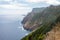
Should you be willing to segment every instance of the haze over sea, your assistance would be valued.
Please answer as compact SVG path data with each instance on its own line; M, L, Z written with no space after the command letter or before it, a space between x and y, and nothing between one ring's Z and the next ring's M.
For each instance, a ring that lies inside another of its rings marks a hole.
M23 37L29 33L29 32L23 29L23 25L21 24L21 20L22 21L24 17L21 15L27 15L27 13L31 11L33 7L34 8L47 7L47 6L52 5L60 5L60 0L0 0L0 40L19 40Z
M21 22L23 18L23 16L21 15L0 15L0 40L19 40L23 37L29 33L29 32L23 29L23 24L22 26Z

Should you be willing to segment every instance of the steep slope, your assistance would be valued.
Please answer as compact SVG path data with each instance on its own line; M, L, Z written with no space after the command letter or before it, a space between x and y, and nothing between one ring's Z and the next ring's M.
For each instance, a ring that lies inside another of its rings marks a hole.
M53 28L48 32L47 32L45 37L44 40L60 40L60 16L56 19L56 23L54 27L53 25Z
M56 24L56 25L52 30L47 33L46 32L46 36L44 40L60 40L60 23Z
M33 30L37 28L38 28L38 26L42 25L47 22L54 22L59 15L60 17L60 6L52 6L51 4L51 6L44 8L40 8L40 10L38 9L40 12L36 11L36 8L35 10L33 9L35 11L33 11L26 16L23 20L22 23L23 23L23 27L28 30Z
M53 30L53 28L55 28L55 24L59 21L60 21L60 6L52 6L52 5L48 7L44 8L44 10L39 13L35 13L35 14L33 14L33 16L31 17L31 19L27 18L27 19L29 19L29 20L27 20L27 21L23 22L23 24L25 29L28 29L28 30L34 30L32 31L33 32L26 36L20 40L46 40L48 38L46 37L46 33L48 33L50 31ZM30 15L31 16L31 14ZM27 17L27 16L26 17ZM46 37L46 38L45 37ZM45 38L45 39L44 39ZM50 40L50 39L49 39Z
M30 26L32 19L33 21L33 17L38 13L42 12L45 8L33 8L32 12L28 13L28 15L24 18L22 22L23 26L26 30L33 30L34 28L31 24ZM30 27L31 25L31 29ZM38 15L37 14L37 16L38 16ZM33 23L32 22L32 24L33 24Z

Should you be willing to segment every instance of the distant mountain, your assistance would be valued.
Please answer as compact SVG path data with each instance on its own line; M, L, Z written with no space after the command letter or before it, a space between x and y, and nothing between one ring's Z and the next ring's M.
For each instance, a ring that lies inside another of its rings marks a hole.
M57 22L60 22L60 5L57 6L50 5L49 7L45 7L45 8L33 8L32 12L29 13L25 18L23 19L22 24L23 24L24 29L26 29L26 30L31 30L33 32L28 35L21 40L43 40L47 32L49 32L50 30L52 30ZM54 25L54 26L53 25ZM32 30L33 30L33 31Z

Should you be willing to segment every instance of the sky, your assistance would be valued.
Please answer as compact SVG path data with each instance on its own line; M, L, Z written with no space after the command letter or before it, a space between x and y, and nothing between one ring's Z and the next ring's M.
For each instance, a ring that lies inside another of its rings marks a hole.
M51 5L59 5L60 4L60 0L0 0L0 15L8 15L13 14L11 15L17 14L21 15L22 14L26 14L32 10L33 8L44 7Z

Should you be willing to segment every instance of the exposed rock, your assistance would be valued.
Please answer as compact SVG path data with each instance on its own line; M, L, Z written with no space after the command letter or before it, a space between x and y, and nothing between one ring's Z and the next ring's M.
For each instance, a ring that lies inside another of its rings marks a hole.
M47 22L55 22L56 19L59 15L60 17L60 4L59 6L55 6L51 5L51 6L44 8L33 8L32 12L31 12L23 19L22 23L24 28L28 30L33 30L37 28L41 25L42 25Z
M32 31L33 32L23 38L22 38L22 40L60 40L60 5L59 6L53 6L53 5L50 6L45 8L42 12L38 13L34 13L33 16L31 17L31 19L27 18L28 20L24 24L25 29L28 29L28 30L34 30ZM29 16L31 16L31 14ZM35 29L37 29L35 30ZM47 35L45 36L45 35ZM27 16L26 16L27 17ZM59 23L58 22L59 22ZM58 23L58 24L57 23Z
M29 30L33 30L38 27L36 26L39 25L35 22L36 23L32 25L34 26L30 25L30 21L31 21L33 16L38 13L42 12L44 9L45 8L33 8L32 12L28 13L28 15L24 18L22 22L24 29ZM39 23L41 24L40 21Z

